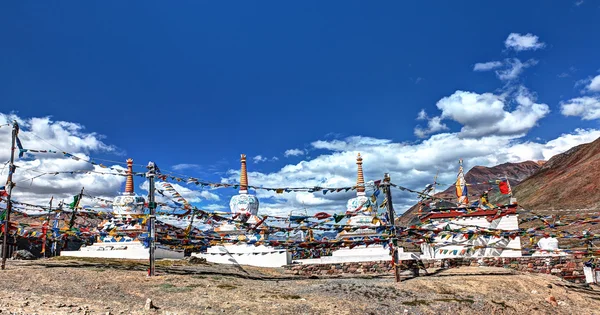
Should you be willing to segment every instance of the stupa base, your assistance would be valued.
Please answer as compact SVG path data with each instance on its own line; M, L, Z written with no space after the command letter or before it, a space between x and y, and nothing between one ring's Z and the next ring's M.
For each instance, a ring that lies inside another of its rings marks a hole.
M82 247L77 251L62 251L59 256L72 257L103 258L125 259L144 260L149 260L149 251L140 241L133 241L131 242L104 242ZM162 248L155 248L155 259L183 259L184 255L183 251L179 251Z
M280 267L291 263L291 254L285 249L275 249L275 248L262 245L258 246L242 244L243 245L235 245L213 246L209 247L206 253L194 253L192 256L204 258L209 262L224 264L234 264L255 266L262 267Z
M324 256L319 258L309 259L303 259L295 260L294 263L305 264L323 264L346 263L358 262L381 261L391 261L392 257L388 248L385 248L381 245L371 245L367 247L363 245L352 248L344 248L333 251L331 256ZM417 258L415 254L403 251L403 248L398 248L398 260L409 260Z
M535 257L553 257L564 256L568 256L569 254L561 250L539 250L537 251L536 251L530 256Z

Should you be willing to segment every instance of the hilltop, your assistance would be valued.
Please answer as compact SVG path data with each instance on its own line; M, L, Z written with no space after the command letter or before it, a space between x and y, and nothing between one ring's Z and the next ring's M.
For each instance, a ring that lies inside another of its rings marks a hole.
M516 186L513 191L518 200L520 205L527 209L541 210L550 209L563 209L596 208L600 207L600 138L592 142L576 146L565 152L554 156L547 161L539 170Z

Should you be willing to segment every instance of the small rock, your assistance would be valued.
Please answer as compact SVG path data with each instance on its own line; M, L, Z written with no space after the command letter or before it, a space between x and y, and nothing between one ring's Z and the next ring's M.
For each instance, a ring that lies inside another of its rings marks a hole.
M157 306L153 305L152 300L149 298L147 298L144 308L146 310L151 310L160 309Z
M534 294L538 294L538 291L536 290L532 290L531 293Z
M555 297L551 295L552 296L547 297L546 300L549 303L553 306L555 307L559 305L558 304Z
M564 301L558 301L558 305L561 306L567 306L568 304Z
M552 288L552 284L548 284L547 287L551 289Z

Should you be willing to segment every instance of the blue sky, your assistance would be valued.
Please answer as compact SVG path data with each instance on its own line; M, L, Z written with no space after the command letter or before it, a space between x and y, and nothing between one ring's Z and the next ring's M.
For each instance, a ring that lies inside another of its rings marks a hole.
M448 182L454 176L457 156L464 156L468 167L534 158L542 160L571 146L597 138L600 102L594 79L600 74L600 42L596 31L600 28L600 4L591 0L578 1L509 1L495 2L467 1L399 2L317 1L216 2L198 1L92 2L66 1L59 3L20 1L0 4L0 112L24 119L51 117L40 131L51 142L62 133L43 133L61 125L67 134L96 144L63 142L66 147L89 156L121 161L130 156L141 165L152 159L164 168L211 181L235 181L240 152L248 155L252 183L291 186L322 183L345 185L353 181L355 154L364 150L367 180L389 171L397 182L422 187L438 168ZM263 203L269 209L295 209L302 204L334 211L341 207L348 195L326 199L321 196L294 196L286 198L265 194ZM203 206L226 207L231 191L189 192ZM107 196L117 183L95 178L85 180L111 187L102 194ZM447 153L441 143L455 142L462 149ZM44 171L38 156L22 162ZM48 191L42 190L22 197L33 198ZM409 196L397 202L403 206L411 203ZM291 148L302 154L284 156ZM85 129L65 127L67 121ZM475 70L497 66L487 72ZM468 104L468 95L477 99Z

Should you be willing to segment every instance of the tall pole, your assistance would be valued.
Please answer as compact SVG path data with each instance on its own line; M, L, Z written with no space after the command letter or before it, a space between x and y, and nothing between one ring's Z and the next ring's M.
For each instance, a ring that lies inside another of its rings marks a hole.
M8 178L7 180L6 187L8 195L6 201L7 202L6 211L4 230L2 250L2 256L1 269L4 270L8 253L8 237L10 230L10 216L12 208L12 204L11 200L12 194L12 190L15 184L11 181L16 168L14 164L15 144L19 128L17 123L18 122L14 121L12 130L11 153Z
M53 234L53 244L51 250L52 255L55 256L57 251L58 246L57 240L59 235L58 231L59 225L59 220L62 213L64 203L64 199L59 203L58 207L58 211L55 216L53 224L53 230L52 228Z
M153 277L155 274L155 220L156 215L155 210L156 210L155 195L155 180L156 166L153 162L149 162L148 167L147 177L149 181L149 191L148 204L150 212L149 217L149 234L150 239L149 246L149 267L148 276Z
M47 216L42 229L43 237L42 250L41 252L45 258L46 254L46 245L47 239L48 227L50 219L50 215L52 211L53 195L49 203L49 208Z
M83 196L84 191L84 187L83 186L72 210L72 214L70 219L68 232L69 230L70 232L75 223L77 209ZM65 238L65 242L63 245L63 249L67 249L68 243L68 233Z
M392 249L392 259L393 261L395 278L396 282L400 282L400 277L398 267L399 261L398 256L398 252L397 248L398 244L396 228L395 223L395 213L393 207L392 197L391 190L391 179L389 173L385 173L383 182L387 200L386 204L388 213L388 218L391 224L391 232L392 236L390 246Z
M77 209L79 205L83 195L84 191L84 187L83 186L73 208L73 210L71 218L69 224L69 230L71 230L74 225L76 216Z

